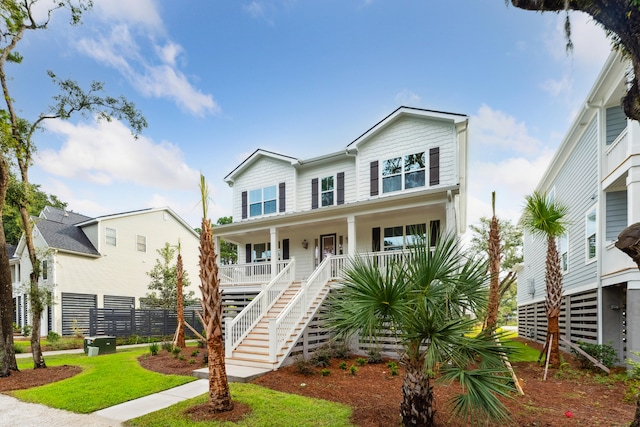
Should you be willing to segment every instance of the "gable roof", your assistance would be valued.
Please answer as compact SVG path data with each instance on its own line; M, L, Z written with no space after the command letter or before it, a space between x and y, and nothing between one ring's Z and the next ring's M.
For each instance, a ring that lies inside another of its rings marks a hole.
M411 107L401 106L366 131L347 146L347 149L353 149L384 129L401 117L406 116L418 117L449 121L455 124L464 122L468 120L468 116L463 114L424 109Z
M300 162L300 160L296 158L289 156L261 149L257 149L239 165L235 168L226 176L225 175L224 181L231 185L236 177L252 164L258 160L263 157L271 158L284 161L292 164L293 165Z
M100 256L100 254L93 245L80 227L75 224L67 223L64 219L69 217L58 217L63 221L50 220L46 218L39 218L33 227L38 231L49 247L61 250L66 251L93 256Z

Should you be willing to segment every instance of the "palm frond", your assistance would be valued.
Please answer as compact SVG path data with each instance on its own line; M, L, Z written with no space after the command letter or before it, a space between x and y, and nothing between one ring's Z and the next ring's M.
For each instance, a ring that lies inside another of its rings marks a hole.
M560 236L565 232L568 225L566 218L568 211L567 207L555 200L550 200L545 193L537 192L527 196L522 220L523 227L532 233L547 236L552 236L556 237Z

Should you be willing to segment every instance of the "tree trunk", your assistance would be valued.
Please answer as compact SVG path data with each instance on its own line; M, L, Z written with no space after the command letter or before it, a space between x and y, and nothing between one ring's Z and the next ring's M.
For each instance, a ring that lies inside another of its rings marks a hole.
M549 358L549 365L554 368L560 367L560 357L558 341L559 339L559 326L558 322L562 301L562 275L555 237L549 236L547 244L546 273L545 271L546 291L546 296L545 305L548 323L547 328L547 343L551 334L553 334L553 341L551 344L551 352Z
M2 331L2 341L0 349L2 353L2 365L0 371L0 377L9 376L11 371L18 371L15 355L13 336L14 309L13 298L13 291L9 258L6 248L6 242L3 224L0 220L0 327ZM1 217L5 201L6 193L9 182L9 167L5 157L0 153L0 217Z
M433 407L434 400L433 391L428 375L425 374L422 364L418 361L411 361L405 364L405 375L402 386L403 400L401 404L401 411L402 425L406 427L410 426L421 427L434 426L434 421L435 411Z
M493 214L490 225L488 240L488 248L489 264L490 280L489 297L487 313L486 328L490 330L496 327L499 305L499 291L500 283L499 279L501 250L500 245L500 236L498 220L495 214L495 192L492 192L492 198Z
M175 345L181 348L186 348L184 326L185 321L184 318L183 284L183 274L184 276L182 257L178 246L178 251L176 267L177 285L177 320L178 320L176 340Z
M229 411L233 409L226 372L224 344L222 334L222 301L219 286L218 269L216 261L217 256L215 250L212 235L211 222L203 217L200 239L200 272L202 299L203 316L205 324L208 354L209 382L209 402L215 412Z

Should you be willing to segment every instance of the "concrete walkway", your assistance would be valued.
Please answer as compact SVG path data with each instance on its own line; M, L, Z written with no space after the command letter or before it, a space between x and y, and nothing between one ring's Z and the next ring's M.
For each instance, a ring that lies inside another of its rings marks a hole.
M26 403L12 397L0 394L0 427L9 426L28 426L41 424L46 419L46 426L59 427L65 427L71 425L83 425L101 427L116 427L121 426L121 422L163 409L184 400L192 398L208 392L208 368L195 370L193 375L200 379L180 386L103 409L87 415L74 413L36 404ZM228 382L246 382L269 371L265 369L226 364ZM83 353L83 349L44 352L45 356L57 354ZM128 346L118 346L118 349L133 347L148 346L148 344L139 344ZM31 354L16 354L17 358L31 357Z

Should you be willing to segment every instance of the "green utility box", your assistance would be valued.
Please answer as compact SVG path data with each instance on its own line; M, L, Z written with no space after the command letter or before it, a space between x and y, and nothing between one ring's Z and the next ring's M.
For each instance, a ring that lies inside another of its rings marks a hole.
M84 353L87 354L89 353L89 347L98 348L98 354L108 354L116 352L116 337L112 336L95 336L93 337L85 337L84 342ZM92 355L96 355L93 352Z

